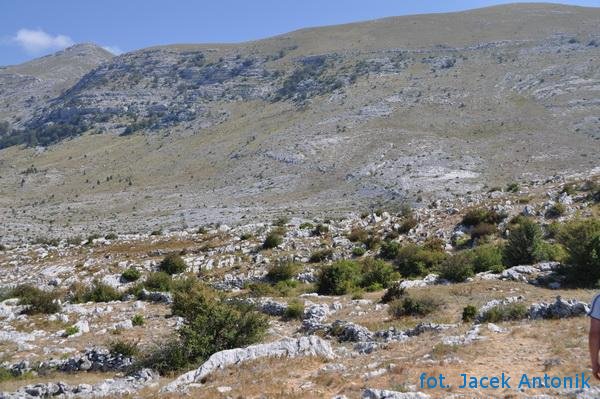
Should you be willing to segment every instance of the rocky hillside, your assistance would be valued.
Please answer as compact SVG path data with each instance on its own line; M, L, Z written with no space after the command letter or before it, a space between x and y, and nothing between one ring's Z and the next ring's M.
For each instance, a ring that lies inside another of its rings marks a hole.
M600 54L600 13L598 9L539 4L517 4L458 13L399 17L354 24L304 30L244 44L175 45L144 49L109 59L93 51L86 65L103 61L61 93L48 94L50 99L8 109L4 117L10 125L2 136L0 194L3 225L11 236L31 237L51 229L59 235L70 229L85 230L92 226L119 230L169 228L208 222L231 222L269 212L299 214L343 213L370 205L406 201L414 203L484 191L516 181L543 181L550 176L589 173L600 163L600 108L596 96L600 83L597 59Z

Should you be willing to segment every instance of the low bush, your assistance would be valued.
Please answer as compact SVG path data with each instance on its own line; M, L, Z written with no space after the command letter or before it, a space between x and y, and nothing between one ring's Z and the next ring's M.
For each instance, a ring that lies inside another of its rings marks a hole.
M177 254L171 253L164 258L159 265L159 270L166 273L170 275L182 273L186 270L187 266L184 260Z
M462 316L462 320L465 322L469 322L474 320L477 315L478 311L476 307L472 305L467 305L467 306L463 308Z
M388 288L382 297L380 301L382 303L389 303L402 298L406 295L406 290L398 284L394 284Z
M293 279L299 272L301 268L301 264L292 261L286 260L281 260L269 268L267 275L267 278L271 281L276 283L276 282Z
M117 340L110 343L109 346L110 353L114 355L121 355L125 357L136 357L139 353L139 349L137 343L126 341L121 340Z
M520 190L520 187L518 183L514 182L507 185L506 190L507 192L516 193Z
M400 249L400 245L398 242L394 241L384 241L381 246L380 251L380 256L385 259L389 260L393 260L394 259L398 256Z
M414 216L410 215L403 220L402 221L399 226L398 231L400 234L406 234L408 233L419 224L417 220Z
M498 273L504 270L503 261L503 249L501 246L493 244L487 244L475 247L472 251L472 261L473 269L475 273L490 271L496 273Z
M246 346L259 341L264 335L269 325L268 318L256 311L253 307L238 302L226 301L219 294L200 284L195 284L184 291L175 292L173 303L171 307L172 314L183 318L184 322L182 327L178 331L178 336L151 350L142 360L141 365L152 368L164 374L201 363L214 353L223 350Z
M468 252L460 252L452 256L446 258L439 267L439 273L441 278L454 282L463 282L474 275L472 260L472 254Z
M68 327L65 329L64 335L68 337L76 334L79 333L79 329L77 326L73 325Z
M120 300L122 296L115 288L99 281L94 281L92 285L88 287L79 287L74 291L72 293L71 299L74 303L97 302L108 302Z
M498 212L492 209L479 208L475 208L469 210L465 215L462 220L461 224L465 226L476 226L483 223L495 225L501 222L506 216L506 215L498 213Z
M133 326L142 326L145 324L145 320L144 316L140 314L137 314L133 316L131 320Z
M566 212L566 207L563 203L557 202L548 208L545 214L546 219L547 218L557 218L565 214Z
M312 223L308 222L304 222L298 227L302 230L311 230L315 227L314 226Z
M368 233L365 229L361 228L353 228L347 237L350 241L355 242L365 242L368 238L369 234Z
M318 263L332 258L333 254L333 250L331 249L322 249L312 253L309 259L309 262L314 263Z
M528 309L524 304L520 303L510 303L508 304L500 305L492 308L486 312L482 316L482 322L489 322L494 323L503 321L520 320L526 318L528 314Z
M111 232L111 233L106 234L105 239L110 240L116 240L118 237L119 236L115 233Z
M141 276L141 272L138 270L134 268L127 268L121 275L122 280L126 281L127 282L133 282L138 280Z
M314 236L321 236L327 234L329 231L329 227L326 225L322 224L318 224L312 231L311 234Z
M357 257L361 257L362 256L366 253L366 249L362 247L357 246L352 249L352 254Z
M317 289L318 293L326 295L343 295L349 293L359 285L361 278L361 269L360 264L354 261L346 260L343 260L332 263L334 264L324 266L319 273L317 281Z
M25 306L23 313L28 315L39 314L51 314L60 312L61 308L58 302L58 297L56 293L44 291L31 285L25 285L18 286L8 291L4 296L8 298L19 298L19 304Z
M282 244L283 240L282 236L274 232L270 232L267 236L264 241L262 247L264 249L270 249L275 248L280 245Z
M443 262L447 255L439 248L433 249L425 245L408 244L401 247L395 260L396 267L402 276L413 277L424 275L436 269Z
M170 275L164 272L155 272L147 275L145 279L143 284L145 288L151 291L167 292L172 290L173 281Z
M491 235L495 235L498 231L496 225L488 223L480 223L472 228L471 233L471 239L480 239Z
M362 263L362 276L360 282L360 286L370 291L374 291L389 287L394 282L400 279L400 274L394 270L394 268L391 264L379 259L367 258Z
M297 300L292 300L294 301L289 302L284 314L284 318L289 320L294 319L302 320L304 313L304 305L301 301Z
M403 298L390 303L388 311L391 316L398 318L405 316L425 316L437 310L442 304L440 301L429 297L418 298L407 296Z

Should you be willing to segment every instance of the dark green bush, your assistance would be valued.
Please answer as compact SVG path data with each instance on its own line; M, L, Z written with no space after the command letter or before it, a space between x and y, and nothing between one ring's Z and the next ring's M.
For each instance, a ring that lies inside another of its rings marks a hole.
M563 203L557 202L547 209L545 216L547 218L557 218L565 214L566 212L566 207Z
M282 244L283 240L282 236L274 232L272 232L267 235L262 245L263 249L271 249L276 247Z
M480 223L478 224L472 228L471 232L471 236L473 239L477 239L496 234L498 230L496 226L497 225L486 223Z
M121 277L124 281L129 282L137 281L141 276L141 272L138 270L134 268L127 268L121 275Z
M500 305L492 308L486 312L482 316L482 322L489 322L494 323L502 321L520 320L526 318L528 314L528 309L524 304L520 303L510 303L508 304Z
M267 317L257 312L253 307L238 302L226 301L217 293L199 284L195 284L186 291L179 291L174 294L174 301L171 307L172 314L184 318L184 325L179 329L177 338L167 342L149 353L143 361L142 365L157 370L163 374L191 366L197 366L215 352L250 345L260 340L264 335L269 325Z
M398 242L394 241L384 241L381 246L380 251L380 256L385 259L391 260L395 259L398 255L400 251L400 245Z
M503 261L503 250L501 246L493 244L487 244L475 247L472 251L472 260L473 268L475 273L490 271L496 273L500 272L504 270Z
M284 314L284 318L289 320L294 319L302 320L304 313L304 305L301 301L297 300L292 300L294 301L289 302Z
M390 315L397 318L405 316L424 316L433 312L439 308L442 304L440 301L429 297L417 298L408 296L390 303L388 311Z
M487 224L491 224L495 225L501 222L506 216L506 215L501 214L492 209L479 208L475 208L468 211L463 218L461 224L468 226L476 226L483 223Z
M159 266L159 270L166 273L171 275L176 274L182 273L186 270L187 266L184 260L178 254L172 253L166 256L161 262Z
M386 291L382 297L380 302L383 303L389 303L396 300L403 298L406 294L406 290L398 284L392 284Z
M135 326L142 326L145 324L145 320L144 316L140 314L137 314L133 316L131 320L132 320L132 325Z
M402 221L399 226L398 231L400 234L407 234L410 230L414 228L418 225L418 221L417 220L414 216L410 215L403 220Z
M304 222L298 227L302 230L311 230L315 227L314 226L312 223L308 222Z
M366 252L365 248L356 246L352 250L352 254L357 257L363 256Z
M118 237L119 236L115 233L111 232L111 233L106 234L105 239L110 240L116 240Z
M329 227L326 225L322 224L318 224L313 230L311 234L314 236L321 236L328 233L329 231Z
M471 252L460 252L452 256L446 258L444 262L442 262L439 268L440 277L453 282L463 282L468 278L474 275Z
M95 281L90 288L88 286L82 294L80 298L77 298L79 302L108 302L120 300L122 296L116 289L111 286L101 282Z
M172 290L173 281L170 275L164 272L155 272L147 275L144 281L144 287L150 291L154 291L167 292Z
M558 240L563 245L567 252L566 267L563 272L572 283L584 286L591 286L597 283L600 278L600 220L596 219L571 221L562 227L558 235Z
M19 304L26 306L23 312L25 314L51 314L60 312L61 308L57 301L58 297L56 293L44 291L34 286L25 284L26 285L21 285L9 290L5 297L10 298L19 298Z
M467 306L463 308L462 316L462 320L465 322L469 322L474 320L477 315L478 311L476 307L472 305L467 305Z
M333 254L333 253L332 249L322 249L312 253L309 259L309 262L314 263L318 263L332 258Z
M507 244L504 248L504 259L505 263L511 266L535 263L538 259L539 251L542 241L542 232L539 226L534 222L528 219L522 219L516 227L510 229L510 233Z
M519 191L520 187L518 183L514 182L507 185L506 190L508 192L516 193Z
M114 355L121 355L127 357L136 357L139 353L139 349L137 343L126 341L121 340L117 340L110 343L109 346L110 353Z
M401 247L395 261L398 270L402 276L413 277L424 275L436 269L446 257L446 253L438 248L433 249L424 245L408 244Z
M360 286L368 290L373 291L380 289L389 287L394 282L400 279L400 274L394 270L394 268L391 264L379 259L367 258L362 263L362 278L361 276Z
M267 278L272 282L276 282L293 279L299 272L301 268L301 264L292 261L286 260L282 260L270 267L267 274Z
M341 260L329 265L323 266L318 276L317 285L317 290L320 294L331 295L343 295L350 292L359 285L361 278L361 267L359 263L348 260Z

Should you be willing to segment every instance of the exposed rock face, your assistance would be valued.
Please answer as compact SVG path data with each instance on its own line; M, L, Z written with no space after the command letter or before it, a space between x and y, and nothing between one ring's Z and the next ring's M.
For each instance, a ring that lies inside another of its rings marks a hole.
M29 385L21 388L14 392L10 393L6 392L0 393L0 397L4 399L27 399L45 397L64 397L93 398L111 396L118 396L131 395L135 393L140 389L154 382L158 376L152 371L147 369L143 369L123 378L109 379L93 385L87 384L71 385L61 382Z
M531 305L529 309L529 317L533 319L554 319L581 316L588 314L590 310L588 304L586 303L575 300L563 300L559 295L554 303L540 303Z
M372 341L374 337L374 335L370 330L365 327L351 322L336 320L332 325L330 329L330 333L335 336L341 341L359 342Z
M264 344L252 345L245 348L240 348L222 351L214 354L198 369L184 374L163 388L163 391L174 391L184 389L187 384L196 383L217 369L221 369L231 365L266 357L287 357L310 356L318 356L333 360L335 356L329 343L316 336L296 338L286 338L275 342Z

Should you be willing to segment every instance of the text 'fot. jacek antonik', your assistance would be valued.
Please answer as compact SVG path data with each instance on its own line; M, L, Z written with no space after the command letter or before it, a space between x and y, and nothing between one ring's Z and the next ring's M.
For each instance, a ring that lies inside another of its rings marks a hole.
M543 375L531 376L525 373L520 375L514 379L505 373L498 375L490 375L476 376L465 373L459 374L460 380L458 388L465 389L508 389L512 388L523 389L546 388L563 389L571 389L590 388L589 382L592 376L585 376L584 372L569 376L552 376L545 373ZM422 373L419 378L419 383L420 389L449 389L451 386L444 374L434 375L429 375L426 373Z

